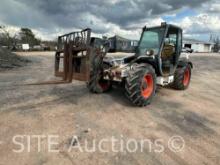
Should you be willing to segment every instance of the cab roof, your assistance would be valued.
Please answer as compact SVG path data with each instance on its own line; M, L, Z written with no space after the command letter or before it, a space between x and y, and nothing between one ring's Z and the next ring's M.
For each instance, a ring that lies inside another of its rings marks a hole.
M150 27L144 26L143 30L152 29L164 27L167 28L167 27L170 28L170 27L173 28L182 30L183 29L175 25L171 24L167 24L166 22L162 22L160 26L156 26Z

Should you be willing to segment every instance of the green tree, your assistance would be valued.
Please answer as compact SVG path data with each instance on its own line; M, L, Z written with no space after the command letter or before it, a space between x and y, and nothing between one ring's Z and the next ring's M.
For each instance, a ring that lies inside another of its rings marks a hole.
M35 45L39 45L40 44L40 40L36 38L34 33L33 33L31 29L27 28L21 28L19 33L20 39L22 43L27 43L31 46Z

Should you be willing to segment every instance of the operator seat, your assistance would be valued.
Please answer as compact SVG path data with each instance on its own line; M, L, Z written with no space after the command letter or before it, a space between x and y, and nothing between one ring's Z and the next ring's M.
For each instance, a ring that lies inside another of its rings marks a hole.
M165 44L162 51L161 56L162 60L168 60L169 59L174 55L175 51L175 46L174 45L169 43L170 44Z
M174 44L166 43L163 48L161 55L162 63L162 67L164 72L169 74L173 67L173 59L175 52L175 48Z

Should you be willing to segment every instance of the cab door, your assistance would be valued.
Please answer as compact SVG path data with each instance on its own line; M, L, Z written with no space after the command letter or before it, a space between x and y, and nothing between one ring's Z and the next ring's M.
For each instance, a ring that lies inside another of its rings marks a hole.
M166 37L165 37L163 46L161 54L162 66L162 70L165 75L169 75L173 73L174 69L177 64L178 59L180 55L182 46L182 35L181 31L177 28L173 27L169 27L167 31Z

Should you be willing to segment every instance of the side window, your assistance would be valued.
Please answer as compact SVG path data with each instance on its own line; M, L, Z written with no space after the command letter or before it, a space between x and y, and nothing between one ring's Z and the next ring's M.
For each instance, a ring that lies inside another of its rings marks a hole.
M170 28L167 35L166 36L164 45L161 56L163 60L173 60L175 56L175 54L179 53L176 51L178 50L177 47L178 34L178 30L171 28Z
M173 52L176 53L177 53L178 47L178 43L177 45L179 37L177 36L179 35L178 30L174 29L169 29L165 42L165 46L173 47Z
M169 36L170 44L172 44L176 46L177 44L177 34L170 34Z
M182 32L183 31L179 30L178 35L178 45L177 45L179 52L180 53L182 49Z

